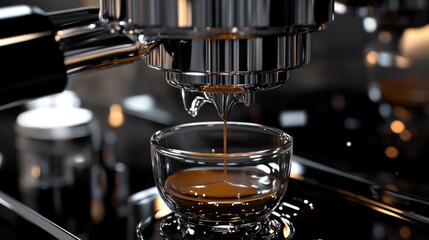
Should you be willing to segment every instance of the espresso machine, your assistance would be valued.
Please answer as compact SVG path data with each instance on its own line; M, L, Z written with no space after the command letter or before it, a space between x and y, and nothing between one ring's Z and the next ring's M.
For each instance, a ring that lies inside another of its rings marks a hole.
M142 175L151 175L147 150L141 156L138 152L142 140L161 127L173 125L177 122L208 118L256 121L283 129L295 137L294 156L291 177L293 181L286 195L284 207L289 210L289 219L294 225L293 239L335 238L367 239L428 239L429 203L419 157L412 165L404 166L404 175L393 166L401 166L402 160L397 160L392 164L383 152L396 139L379 129L394 121L379 112L385 105L371 95L378 86L379 81L354 85L364 72L367 79L378 74L383 62L380 52L372 66L367 64L373 45L365 45L361 52L346 44L354 40L344 40L341 30L358 36L355 43L371 42L373 36L388 29L402 29L426 25L429 6L422 1L344 1L322 0L266 1L162 1L102 0L98 3L83 2L84 8L46 10L28 5L11 5L0 8L0 48L2 77L0 83L0 104L5 112L13 116L22 110L19 105L32 99L72 89L81 94L84 104L102 119L111 119L118 96L127 121L120 130L109 122L101 123L103 129L116 129L118 137L116 154L127 163L131 173L128 212L121 218L99 224L91 229L95 234L69 232L67 223L55 223L19 203L19 194L11 187L5 187L5 192L17 198L6 195L0 201L7 208L5 221L11 232L18 231L21 225L34 229L35 234L50 235L58 238L95 239L126 232L118 238L136 239L135 230L142 221L165 209L160 204L151 179L142 183ZM141 83L130 83L126 77L149 83L145 86L154 93L134 96ZM148 239L156 238L156 221L147 224L146 234ZM333 75L351 77L351 84L338 83ZM207 102L214 106L215 114L208 109L202 107ZM111 91L113 100L98 96ZM146 158L147 163L135 163L136 158ZM22 211L17 211L6 206L19 206ZM289 79L290 89L281 86ZM175 88L159 86L165 83L162 79ZM243 103L246 108L234 107L237 103ZM122 88L132 93L117 93ZM371 20L378 24L370 30ZM338 24L337 32L330 31ZM341 92L332 86L340 85ZM344 60L341 55L351 57ZM346 62L355 64L351 68Z
M237 102L242 102L248 106L254 102L254 91L274 88L284 83L288 78L290 70L308 64L310 60L311 33L327 28L333 16L333 1L293 1L285 3L270 2L266 3L252 2L207 2L199 3L190 1L166 2L101 1L100 11L80 10L53 14L46 16L36 9L26 6L5 8L4 26L11 25L15 22L23 24L10 30L6 29L2 46L2 56L11 55L11 59L5 59L2 63L6 70L19 63L25 48L29 50L36 44L42 47L37 49L47 59L41 59L27 71L21 71L26 75L13 77L26 82L7 80L2 88L17 91L10 94L3 94L2 105L22 98L35 97L59 92L64 88L67 75L131 62L143 58L148 66L165 72L165 78L169 84L181 89L185 108L192 115L196 115L203 104L209 102L213 103L222 118L227 117L233 105ZM28 21L34 21L38 29L33 29L28 25ZM13 76L17 74L14 70L5 76ZM5 12L18 13L8 17ZM57 69L56 73L51 73L51 68ZM32 91L36 88L42 90Z

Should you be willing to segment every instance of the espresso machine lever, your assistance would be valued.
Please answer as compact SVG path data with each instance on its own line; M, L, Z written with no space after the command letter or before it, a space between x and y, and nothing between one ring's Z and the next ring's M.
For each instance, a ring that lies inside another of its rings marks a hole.
M247 106L251 105L254 101L256 91L271 89L282 85L289 77L289 71L309 63L311 54L311 33L326 29L333 18L333 0L292 0L286 1L248 0L206 0L202 1L188 0L100 0L100 9L77 9L53 13L46 13L35 7L22 5L0 8L0 68L4 77L0 82L0 107L24 99L37 97L59 92L65 88L68 76L143 59L148 66L165 72L165 78L170 85L181 89L185 108L194 117L203 104L209 102L214 104L220 116L225 119L236 102L242 102Z

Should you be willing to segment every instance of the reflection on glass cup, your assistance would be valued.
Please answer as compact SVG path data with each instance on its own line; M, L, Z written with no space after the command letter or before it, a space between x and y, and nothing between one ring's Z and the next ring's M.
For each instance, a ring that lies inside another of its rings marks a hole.
M200 122L175 126L157 132L151 137L152 164L156 184L162 198L175 215L171 219L166 218L161 224L161 234L170 239L184 238L189 239L200 239L206 236L214 237L218 234L223 237L232 236L255 235L265 236L276 233L278 223L271 221L269 217L273 210L278 206L286 191L289 179L292 151L292 137L277 129L256 124L237 122L228 122L226 133L223 122Z

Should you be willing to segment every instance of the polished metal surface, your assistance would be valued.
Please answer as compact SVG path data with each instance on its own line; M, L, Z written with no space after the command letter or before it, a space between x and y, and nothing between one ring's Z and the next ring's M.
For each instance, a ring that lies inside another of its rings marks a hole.
M245 102L247 106L253 103L253 94L235 94L239 92L250 92L272 88L282 85L287 79L289 70L309 64L311 43L310 33L325 29L332 20L333 1L296 0L292 1L244 1L240 0L228 1L214 0L200 1L166 0L126 1L122 0L112 1L102 0L100 8L100 16L103 26L113 26L112 32L123 33L132 40L138 40L134 46L132 42L121 44L114 44L115 48L121 46L121 55L128 53L127 57L118 57L121 61L128 62L147 54L145 61L149 66L166 72L165 76L170 85L189 91L203 92L193 105L201 107L201 103L210 102L214 104L220 116L225 119L236 102ZM108 47L101 52L97 49L91 54L84 50L85 57L89 56L97 58L105 54L111 56L112 49ZM214 91L205 87L239 87L240 89L233 94L228 90L218 88ZM184 105L190 114L196 115L199 108L194 108ZM74 62L81 62L83 58L78 55Z
M161 40L160 46L149 53L145 60L148 65L157 69L165 71L165 78L170 85L192 92L204 92L204 101L213 103L223 119L228 116L231 109L236 102L245 102L248 107L254 102L253 91L272 89L281 85L289 78L289 70L303 66L310 62L311 38L310 33L298 33L300 34L277 36L268 36L243 39L223 39ZM196 115L196 110L190 115ZM232 100L224 102L227 98ZM185 104L186 109L191 108ZM243 94L245 92L250 94Z
M0 192L0 206L6 208L10 210L15 214L24 219L30 222L41 229L45 232L48 233L51 238L66 240L79 240L79 238L64 229L56 224L52 222L33 210L28 207L7 194L1 191ZM29 229L20 229L23 231L27 231ZM41 236L33 236L35 239Z
M141 1L119 0L102 0L100 16L106 20L118 20L136 27L144 29L146 33L163 35L167 38L175 37L196 36L207 37L211 32L213 36L224 36L229 33L236 36L251 35L262 35L276 33L286 33L294 29L301 29L305 31L310 31L325 26L332 19L329 10L332 6L332 1L316 0L265 1L257 0L206 0L202 1L182 0L145 0Z
M287 79L289 71L310 63L311 33L326 29L333 18L333 0L291 0L287 1L245 0L206 0L202 1L180 0L101 0L99 10L94 8L65 10L48 14L34 7L37 17L43 20L53 31L48 48L55 54L64 57L64 61L59 60L63 76L85 72L137 61L147 56L146 63L150 67L164 71L168 82L173 86L190 91L201 92L205 102L213 103L222 118L227 118L233 105L238 102L244 102L249 106L253 101L253 94L235 94L274 88L283 84ZM13 28L5 34L12 43L3 48L5 55L20 55L11 50L17 38ZM32 33L33 29L25 29L25 33ZM198 111L198 107L191 112L194 116ZM233 91L222 87L233 87ZM15 97L6 102L15 101ZM0 48L4 45L2 38ZM5 18L7 26L8 14ZM224 101L225 97L232 101ZM25 82L32 82L31 78Z
M253 104L254 94L232 94L226 89L213 91L205 87L209 86L224 87L240 87L239 92L249 92L274 88L283 84L289 77L288 71L305 65L310 62L311 32L326 28L332 18L332 1L309 1L156 1L144 1L132 6L133 11L122 16L124 22L143 27L145 36L156 36L160 41L160 46L152 50L145 59L146 63L153 68L165 71L166 80L173 86L190 91L205 92L190 105L198 105L197 109L185 104L185 108L192 116L196 115L203 102L213 102L221 118L227 118L234 104L238 102L245 102L247 106ZM117 8L110 9L108 5L102 10L105 18L118 17ZM184 102L189 102L189 97ZM118 4L114 6L123 6Z
M96 70L136 61L141 59L153 46L153 42L143 42L137 41L135 36L125 33L119 23L113 22L106 23L99 20L99 12L98 8L86 8L82 9L76 9L54 12L49 14L50 19L55 23L58 30L56 33L56 39L60 44L60 49L64 55L64 63L67 69L68 75Z
M424 225L429 225L429 205L426 199L409 195L384 187L378 185L372 181L316 162L297 156L293 161L295 172L292 172L292 176L298 179L302 179L332 191L344 198L356 203L390 215L402 219ZM314 174L317 175L317 179L310 177ZM347 189L343 188L347 185Z

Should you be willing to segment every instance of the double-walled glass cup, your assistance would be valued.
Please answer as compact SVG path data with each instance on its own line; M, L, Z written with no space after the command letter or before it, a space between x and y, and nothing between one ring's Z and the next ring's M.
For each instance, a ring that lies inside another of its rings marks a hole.
M164 219L161 223L160 231L162 236L168 239L212 239L218 237L223 239L250 236L260 239L269 239L281 230L280 224L269 216L279 204L284 196L288 184L291 164L292 150L292 137L281 130L257 124L238 122L228 122L225 129L225 122L198 122L175 126L156 132L151 139L152 164L155 181L161 197L174 214Z

